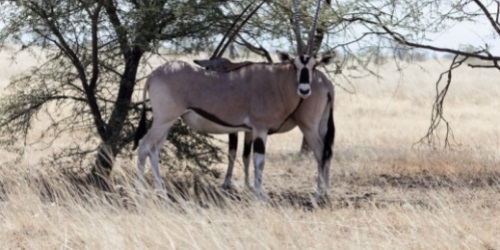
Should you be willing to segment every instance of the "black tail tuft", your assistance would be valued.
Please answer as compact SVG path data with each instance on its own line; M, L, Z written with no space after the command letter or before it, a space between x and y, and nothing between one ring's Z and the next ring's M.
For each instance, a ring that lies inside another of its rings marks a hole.
M331 106L330 109L327 125L328 126L326 135L325 136L323 154L323 162L327 162L325 161L332 157L332 148L334 140L335 134L335 128L333 118L333 109Z
M142 112L141 116L138 127L137 127L135 135L134 140L133 150L135 150L137 147L139 143L139 140L145 135L147 131L146 118L146 110L144 106Z

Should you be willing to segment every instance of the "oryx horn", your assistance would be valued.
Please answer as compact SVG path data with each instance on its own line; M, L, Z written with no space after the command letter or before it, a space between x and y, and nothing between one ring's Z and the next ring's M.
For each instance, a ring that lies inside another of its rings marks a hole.
M299 13L297 0L294 0L293 3L293 10L295 29L295 33L297 45L297 54L300 55L302 54L302 46L301 31L299 17Z
M308 52L307 52L309 56L312 56L313 49L314 45L313 46L316 29L316 26L320 8L322 0L317 0L317 6L314 17L313 22L309 35L308 48Z

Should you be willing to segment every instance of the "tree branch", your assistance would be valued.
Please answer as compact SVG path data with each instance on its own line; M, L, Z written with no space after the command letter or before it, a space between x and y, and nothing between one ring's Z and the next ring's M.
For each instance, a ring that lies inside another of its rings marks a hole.
M397 42L404 45L412 47L417 48L425 49L439 52L443 52L452 54L459 55L471 58L476 58L481 60L492 61L500 61L500 56L493 56L490 54L485 55L479 54L485 51L476 52L472 53L453 49L446 48L422 44L409 41L402 35L394 31L393 31L382 22L377 15L371 14L376 18L378 22L376 22L358 17L346 18L342 19L347 22L357 22L357 21L366 23L377 26L381 28L393 39Z
M436 135L436 130L439 126L442 120L445 124L446 128L445 143L444 147L450 147L450 135L453 140L453 133L450 125L448 121L444 117L444 101L450 87L452 79L452 71L457 68L461 66L469 57L465 57L458 59L460 55L456 55L452 61L448 70L440 74L440 75L436 83L436 97L433 105L431 117L431 124L428 129L427 134L417 142L422 144L426 142L428 144L434 144ZM439 85L441 81L446 74L447 76L447 80L445 86L439 91Z
M236 43L247 48L251 51L258 55L265 57L268 62L273 63L273 61L268 51L264 48L262 46L258 47L257 47L253 45L242 37L242 36L238 34L238 39L242 41L240 42L237 40L235 40L235 44Z
M36 2L30 1L28 7L45 21L50 30L58 40L58 43L56 43L67 56L75 67L79 75L80 80L85 91L86 96L93 116L98 134L102 137L105 135L105 123L102 118L98 105L95 98L95 94L93 90L89 86L84 66L75 53L68 44L58 28L56 27L55 22L44 10L43 8L39 6Z
M116 33L120 47L121 52L125 60L127 54L129 54L131 49L128 40L128 35L127 31L123 25L122 25L117 13L117 10L113 0L106 0L104 7L111 23Z
M480 8L483 12L498 35L500 35L500 28L497 22L495 22L495 21L487 9L484 5L483 3L482 3L478 0L473 0ZM497 21L498 19L498 12L497 14Z
M98 27L98 22L99 14L103 5L104 1L105 0L98 0L97 6L94 11L93 15L91 16L92 42L92 76L90 82L90 87L93 91L95 89L99 74L99 68L98 47L98 37L97 33Z

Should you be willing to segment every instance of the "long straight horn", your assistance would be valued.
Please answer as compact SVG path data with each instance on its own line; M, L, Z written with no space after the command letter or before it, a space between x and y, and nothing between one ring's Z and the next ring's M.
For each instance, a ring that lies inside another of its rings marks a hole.
M299 13L297 0L294 0L293 3L293 10L295 29L295 33L297 45L297 53L298 55L302 55L302 47L301 30L299 20Z
M219 55L219 51L224 43L226 38L227 38L237 23L245 13L251 6L254 3L250 3L235 20L227 31L222 39L214 51L210 58L211 59L217 58Z
M241 24L233 33L226 44L223 46L218 56L216 57L221 57L224 52L234 39L237 34L238 34L240 30L246 23L257 11L267 0L264 0L245 18Z
M317 6L314 17L312 27L310 31L308 45L308 52L307 52L309 56L312 56L313 49L314 45L313 46L316 29L316 26L320 8L322 0L318 0L317 2Z

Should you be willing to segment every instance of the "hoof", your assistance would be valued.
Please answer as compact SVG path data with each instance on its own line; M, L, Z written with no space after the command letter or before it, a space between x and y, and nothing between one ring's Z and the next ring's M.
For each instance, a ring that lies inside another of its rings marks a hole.
M254 194L258 201L264 202L268 199L260 192L254 192Z
M231 182L224 182L221 187L223 190L229 190L233 189L233 185L232 187Z
M165 200L169 200L169 198L168 194L166 190L155 190L155 195L159 198Z
M327 194L323 194L321 195L316 195L316 204L320 207L327 207L331 205L331 202L328 195Z
M233 188L231 184L232 183L223 183L221 187L223 190L232 190Z

